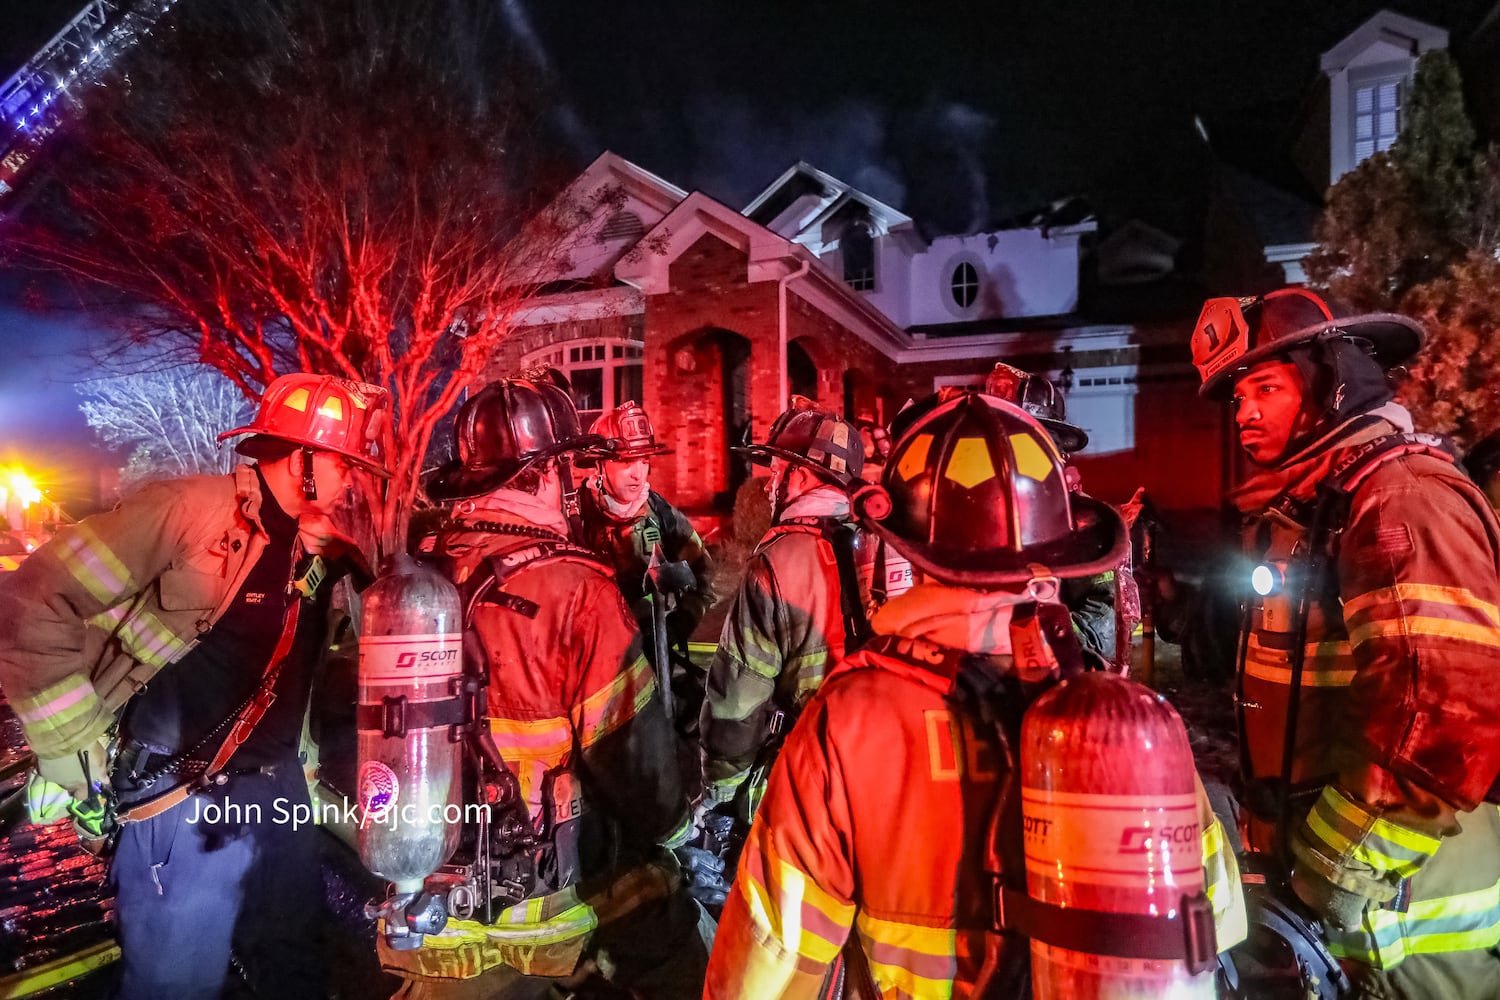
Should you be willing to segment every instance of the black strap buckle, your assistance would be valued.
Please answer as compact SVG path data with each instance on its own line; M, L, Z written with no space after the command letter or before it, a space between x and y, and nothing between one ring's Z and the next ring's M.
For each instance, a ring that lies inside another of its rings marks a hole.
M1214 968L1217 963L1216 934L1211 906L1203 893L1182 896L1178 913L1172 916L1109 912L1046 903L1005 885L997 876L992 881L993 925L997 931L1012 932L1069 951L1131 959L1184 962L1190 974L1196 975Z

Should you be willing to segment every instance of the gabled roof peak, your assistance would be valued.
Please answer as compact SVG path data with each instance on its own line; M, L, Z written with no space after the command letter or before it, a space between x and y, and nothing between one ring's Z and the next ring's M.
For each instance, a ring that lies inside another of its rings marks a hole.
M796 221L796 230L801 231L818 224L830 214L852 201L861 203L881 232L913 223L912 219L894 207L803 160L799 160L786 170L743 209L741 214L767 225L775 219L759 217L768 214L779 216L796 198L787 199L784 194L793 184L800 188L799 195L815 195L804 217Z
M1332 75L1343 70L1362 53L1376 43L1383 42L1408 50L1412 56L1418 56L1434 48L1447 48L1450 35L1446 29L1382 8L1323 54L1319 64L1324 73Z

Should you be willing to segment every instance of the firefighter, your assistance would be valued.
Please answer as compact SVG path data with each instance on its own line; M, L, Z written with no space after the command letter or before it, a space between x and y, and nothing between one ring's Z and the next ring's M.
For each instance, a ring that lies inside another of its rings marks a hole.
M993 823L999 837L1006 884L1021 883L1022 822L1014 798L1018 768L978 714L962 707L963 690L1000 692L989 704L1017 725L1027 700L1013 649L1011 625L1037 600L1038 575L1090 575L1118 560L1124 548L1124 526L1108 505L1068 492L1061 460L1043 429L1026 413L991 396L968 391L928 407L896 437L881 487L868 486L854 498L861 521L914 563L916 584L875 611L870 642L835 666L786 742L750 834L716 940L705 996L711 1000L815 997L840 950L847 955L850 996L867 975L876 996L969 998L983 979L987 997L1029 996L1029 942L1020 934L993 934L992 879L986 861ZM1223 832L1202 803L1209 901L1222 920L1221 941L1233 941L1243 932L1232 856L1219 849Z
M833 414L813 408L792 408L777 417L766 442L741 449L757 464L769 464L772 527L754 550L724 624L717 650L709 668L700 728L704 759L704 806L732 814L740 824L748 827L777 747L804 704L822 682L828 665L867 629L868 551L850 516L848 491L860 481L864 447L856 427Z
M682 583L665 597L673 606L665 616L666 646L685 650L687 640L715 599L712 581L714 563L689 519L649 485L651 457L671 452L657 441L645 410L632 400L599 417L589 431L606 442L594 458L599 471L586 482L580 498L585 543L613 566L615 579L644 635L654 638L653 595L647 592L647 571L658 569L652 581L669 580ZM648 659L657 657L655 643L647 642ZM698 704L696 697L691 703L694 723Z
M1088 578L1065 581L1064 600L1071 610L1074 626L1086 648L1106 662L1115 662L1121 650L1128 656L1129 643L1119 644L1120 632L1134 623L1118 619L1117 592L1121 583L1131 597L1135 594L1128 550L1119 566ZM998 361L986 381L985 392L1010 402L1032 415L1045 429L1066 462L1088 445L1088 436L1084 430L1067 420L1064 398L1050 380ZM1072 464L1065 467L1070 489L1081 490L1081 478Z
M581 435L572 401L550 380L513 379L492 383L466 401L455 421L456 459L436 472L426 487L433 500L454 501L451 524L423 546L448 567L470 610L465 647L488 668L486 724L498 755L517 779L539 842L523 899L498 911L493 923L454 919L415 950L397 951L380 942L381 964L406 979L401 998L540 997L551 987L573 988L595 974L653 997L697 997L707 956L696 905L684 892L674 860L657 845L685 837L691 816L676 746L637 628L607 566L588 550L568 543L561 464L599 439Z
M291 373L270 384L251 423L220 436L246 435L236 449L253 460L226 476L191 477L149 485L108 512L64 529L0 584L0 681L39 760L29 799L40 808L66 797L86 845L104 850L112 813L120 822L110 873L123 960L118 996L126 998L209 998L221 994L233 947L255 992L268 996L323 997L324 958L318 948L322 885L314 829L278 823L274 803L308 806L308 791L298 744L324 636L332 582L357 554L329 519L352 485L353 467L386 475L381 449L386 392L378 387L325 376ZM107 756L103 739L117 736Z
M1500 528L1482 491L1462 475L1436 437L1412 433L1412 416L1395 401L1385 372L1418 352L1424 332L1407 317L1385 314L1352 315L1304 289L1290 288L1255 297L1208 300L1193 333L1192 348L1206 398L1232 401L1240 445L1257 470L1232 497L1244 517L1253 588L1237 673L1247 847L1282 854L1296 897L1321 919L1329 950L1346 966L1362 995L1385 997L1500 997L1500 820L1491 791L1500 767L1500 579Z

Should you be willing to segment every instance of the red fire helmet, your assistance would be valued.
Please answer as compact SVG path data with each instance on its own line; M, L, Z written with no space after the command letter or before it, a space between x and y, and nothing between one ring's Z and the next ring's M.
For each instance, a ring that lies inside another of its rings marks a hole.
M1262 295L1242 298L1227 297L1207 299L1193 332L1191 343L1193 359L1202 380L1199 395L1210 398L1227 398L1237 377L1251 367L1296 347L1327 339L1344 338L1363 343L1377 362L1387 369L1406 361L1420 349L1426 336L1418 323L1403 315L1388 313L1354 314L1303 288L1285 288Z
M388 392L382 387L338 377L308 373L292 373L278 377L266 389L251 424L219 434L218 441L239 435L255 435L275 438L309 448L339 454L376 475L390 476L380 441L387 417Z
M605 447L593 456L607 461L627 461L670 453L670 449L656 441L653 428L644 408L631 399L597 418L590 429L590 433L605 439Z

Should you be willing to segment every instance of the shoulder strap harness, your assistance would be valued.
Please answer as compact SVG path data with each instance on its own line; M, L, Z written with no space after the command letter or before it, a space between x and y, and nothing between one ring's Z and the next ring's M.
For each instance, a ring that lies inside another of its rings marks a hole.
M1286 574L1297 590L1291 613L1290 683L1280 777L1278 838L1282 859L1290 865L1289 839L1292 798L1291 774L1300 705L1301 682L1304 664L1309 604L1314 594L1320 592L1334 546L1346 525L1352 498L1360 486L1381 466L1405 456L1423 454L1451 463L1455 461L1449 442L1440 435L1421 433L1398 433L1377 437L1344 451L1319 485L1311 507L1306 546ZM1273 502L1270 509L1301 523L1308 513L1306 501L1295 501L1285 494Z
M873 634L867 615L855 560L854 545L860 529L851 521L835 517L792 517L784 519L773 528L757 548L758 552L775 539L788 534L810 534L818 536L830 545L834 555L839 581L840 602L846 633L845 652L851 652L861 647Z

